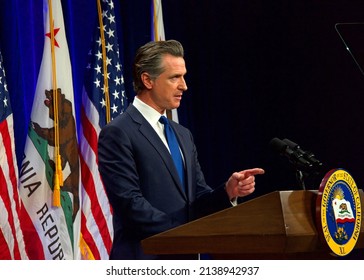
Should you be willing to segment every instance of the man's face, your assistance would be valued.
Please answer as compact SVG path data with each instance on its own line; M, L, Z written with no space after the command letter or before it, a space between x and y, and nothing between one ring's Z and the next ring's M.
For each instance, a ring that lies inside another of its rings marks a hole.
M164 113L165 110L170 110L178 108L180 104L182 97L183 92L188 89L184 78L186 73L185 60L181 57L175 57L168 54L163 56L163 64L165 71L161 74L154 80L152 82L151 98L156 108L160 113Z

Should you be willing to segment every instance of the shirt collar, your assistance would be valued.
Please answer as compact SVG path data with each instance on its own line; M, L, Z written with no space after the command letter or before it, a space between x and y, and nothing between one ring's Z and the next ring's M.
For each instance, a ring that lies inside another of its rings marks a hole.
M135 97L133 103L133 104L139 111L148 122L153 126L158 123L161 116L162 115L153 108L145 103L136 96ZM166 113L163 115L166 116Z

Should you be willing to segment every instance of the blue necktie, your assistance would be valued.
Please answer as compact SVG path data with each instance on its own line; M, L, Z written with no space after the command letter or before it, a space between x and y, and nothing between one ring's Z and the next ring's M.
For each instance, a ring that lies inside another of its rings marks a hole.
M172 128L169 123L169 121L165 116L161 116L159 120L163 125L164 123L164 132L167 140L171 155L178 173L181 180L182 186L185 187L184 182L184 166L177 139L175 134Z

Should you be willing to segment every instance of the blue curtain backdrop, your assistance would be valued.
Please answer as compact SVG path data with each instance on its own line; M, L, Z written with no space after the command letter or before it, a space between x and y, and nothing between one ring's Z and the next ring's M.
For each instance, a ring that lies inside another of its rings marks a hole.
M29 122L39 69L42 57L44 40L43 23L43 0L20 0L10 1L0 0L0 47L4 58L8 87L11 97L11 101L14 114L15 136L18 162L21 162L27 131L27 127ZM78 108L81 103L81 95L83 83L83 77L94 29L98 21L97 14L97 0L85 0L77 1L67 0L62 2L66 33L72 66L76 107L77 114L79 114ZM135 49L149 40L150 36L150 0L142 1L114 1L120 41L120 52L125 62L124 71L128 96L131 101L135 94L132 89L131 74L130 69ZM126 37L127 44L124 44L124 32ZM124 24L127 28L123 28Z
M179 39L185 48L188 73L186 78L189 88L185 94L179 112L180 122L191 129L195 137L201 164L208 182L213 186L223 182L233 171L257 166L265 168L267 173L257 179L257 190L252 197L276 190L297 189L294 170L286 160L270 150L268 143L274 137L291 139L312 152L325 164L325 170L341 167L351 172L360 189L364 183L364 175L362 169L364 134L363 130L364 78L340 39L334 27L337 22L364 22L364 4L362 0L299 1L281 0L275 1L223 0L163 0L164 23L167 39ZM14 115L17 159L21 162L41 58L44 38L42 22L42 0L0 0L0 43ZM97 18L96 0L62 0L62 4L72 64L76 107L79 108L86 59ZM135 50L150 39L150 0L115 0L121 54L124 60L124 74L127 92L130 102L134 96L131 79L131 66ZM310 182L309 188L317 189L322 176ZM358 33L359 43L364 41L364 34ZM357 49L364 51L364 44Z

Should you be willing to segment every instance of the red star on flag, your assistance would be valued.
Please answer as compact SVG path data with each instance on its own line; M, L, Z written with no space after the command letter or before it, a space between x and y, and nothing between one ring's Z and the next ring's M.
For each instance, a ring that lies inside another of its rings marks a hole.
M58 32L59 32L60 28L55 28L54 31L54 36L55 38ZM54 43L56 47L59 47L57 40L54 38ZM47 33L45 35L51 39L51 32Z

